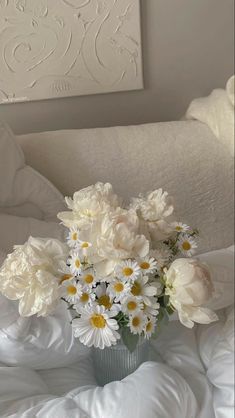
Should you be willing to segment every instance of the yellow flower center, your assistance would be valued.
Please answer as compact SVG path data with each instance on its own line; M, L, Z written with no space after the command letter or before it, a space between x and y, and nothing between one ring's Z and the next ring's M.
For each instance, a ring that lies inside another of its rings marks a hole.
M76 268L80 268L81 264L79 259L76 259L75 262L75 266Z
M122 271L123 271L124 276L127 276L128 277L132 275L133 273L133 269L129 267L124 267Z
M85 293L83 293L80 298L80 301L83 303L85 303L89 301L89 294Z
M146 326L146 332L151 332L153 328L153 325L151 321L149 321Z
M78 234L76 232L72 234L72 240L77 241L78 237Z
M134 327L138 327L139 326L141 321L140 321L139 317L134 317L132 320L132 324Z
M136 302L132 301L129 301L127 304L127 309L130 311L132 311L136 309L137 307L137 306Z
M60 282L61 285L64 281L68 280L73 277L73 276L69 274L65 274L61 277Z
M135 282L134 283L131 289L131 293L135 296L139 296L141 293L141 286L137 281Z
M67 289L67 293L70 295L75 295L77 292L77 290L75 286L71 285L72 286L68 286Z
M84 276L84 280L87 284L91 284L94 280L94 277L90 274L88 274Z
M82 215L85 217L91 218L95 216L95 212L91 210L87 209L85 209L81 212L81 216Z
M175 230L179 232L182 231L183 228L181 226L177 226L176 225Z
M119 282L118 282L114 284L114 288L115 292L119 293L123 291L124 290L124 286L123 283Z
M84 248L88 248L89 247L89 243L85 242L83 243L82 243L81 247Z
M98 300L98 304L101 305L103 305L106 309L110 309L112 306L112 304L108 295L102 295Z
M106 320L105 319L102 315L98 314L94 314L90 319L90 324L91 322L92 327L102 329L100 328L105 328L106 324Z
M188 241L184 241L182 245L183 250L188 251L191 249L191 245Z
M150 264L147 262L143 262L140 264L140 268L146 270L148 270L150 268Z

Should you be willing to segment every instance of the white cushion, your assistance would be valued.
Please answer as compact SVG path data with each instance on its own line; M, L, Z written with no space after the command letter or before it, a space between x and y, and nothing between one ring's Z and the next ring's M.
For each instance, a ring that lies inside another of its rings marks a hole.
M50 221L56 219L56 209L64 207L63 197L50 182L30 167L25 165L25 160L22 150L16 142L13 134L8 126L0 122L0 206L0 212L23 216L33 216L36 218Z
M64 240L64 230L58 223L54 222L48 222L32 218L33 217L22 217L9 215L0 213L0 247L7 253L11 252L14 245L19 245L26 242L29 236L40 237L47 237Z
M25 165L25 160L22 150L16 142L14 136L9 127L0 122L0 227L0 266L7 254L12 251L13 245L24 243L30 235L45 237L49 236L53 238L62 238L64 234L62 227L55 223L58 211L64 209L64 202L62 196L51 183L33 169Z
M225 146L218 140L207 126L199 122L193 121L172 122L133 126L107 128L83 130L71 130L30 134L18 137L18 141L25 153L27 162L47 177L66 195L71 195L74 191L94 183L99 180L111 182L118 193L127 199L141 192L160 187L166 190L174 197L178 218L199 229L201 238L199 252L209 251L227 247L233 243L233 181L232 177L233 159Z
M186 113L186 119L195 119L205 123L213 132L218 139L228 150L234 156L234 81L235 77L233 75L228 81L225 89L216 89L207 97L199 98L192 101Z

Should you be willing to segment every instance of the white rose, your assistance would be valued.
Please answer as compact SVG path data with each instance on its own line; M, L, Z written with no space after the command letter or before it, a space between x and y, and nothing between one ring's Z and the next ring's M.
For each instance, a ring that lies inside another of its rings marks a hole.
M145 221L152 222L156 222L171 215L174 210L172 203L172 199L169 197L167 192L163 192L161 188L152 192L148 192L146 196L140 195L140 197L132 200L131 207L139 212L141 216Z
M91 223L108 210L114 210L118 205L118 197L113 192L112 186L108 183L104 184L99 182L94 185L83 189L79 191L74 193L73 198L65 198L66 203L71 212L62 212L58 214L58 218L62 221L65 226L69 228L76 226L79 228L87 228Z
M61 267L66 261L68 254L67 246L54 239L38 239L30 237L28 241L23 246L16 246L13 253L9 255L3 264L0 270L0 292L9 299L14 300L19 300L19 314L26 317L36 314L39 316L44 316L51 312L59 298L58 288L59 286L59 271Z
M218 319L216 314L207 308L202 307L202 305L206 304L211 297L214 289L213 286L208 268L203 264L199 263L196 259L176 259L171 265L165 275L166 279L166 295L169 295L169 302L178 312L179 318L182 324L190 328L194 327L194 322L205 324L212 322Z
M96 244L97 248L97 255L104 261L99 265L100 273L106 275L112 272L117 262L123 259L138 257L145 257L149 251L149 242L144 235L138 234L139 230L139 220L135 210L125 210L118 207L115 212L106 214L101 223L100 232L97 236L97 240Z

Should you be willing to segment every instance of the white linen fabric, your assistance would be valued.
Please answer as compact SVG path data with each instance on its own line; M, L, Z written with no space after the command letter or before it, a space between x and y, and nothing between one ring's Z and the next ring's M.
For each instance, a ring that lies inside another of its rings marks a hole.
M193 100L186 113L186 119L194 119L203 122L212 130L215 135L227 148L232 155L234 155L234 84L235 76L232 76L228 81L225 89L215 89L208 97L200 98Z

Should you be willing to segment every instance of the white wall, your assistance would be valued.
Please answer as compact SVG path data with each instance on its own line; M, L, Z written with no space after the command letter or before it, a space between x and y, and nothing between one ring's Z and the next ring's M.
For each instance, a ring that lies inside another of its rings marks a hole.
M83 128L104 126L134 124L157 121L176 120L182 116L191 100L195 97L209 94L212 89L218 87L224 87L227 79L233 74L233 0L142 0L142 22L145 87L143 91L129 92L51 100L17 104L0 105L0 118L8 122L16 133L24 133L45 130L53 130L67 128Z

